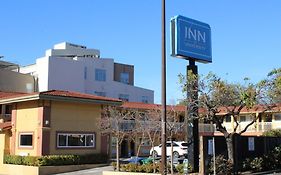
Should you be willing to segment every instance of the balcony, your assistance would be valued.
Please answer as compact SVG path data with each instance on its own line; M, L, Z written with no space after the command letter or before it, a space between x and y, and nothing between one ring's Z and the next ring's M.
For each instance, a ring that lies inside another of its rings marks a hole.
M260 123L255 123L249 127L248 128L246 132L264 132L268 131L272 129L281 129L281 127L280 122L275 122L277 123L271 122L264 122ZM205 133L220 132L216 130L216 125L214 124L206 124L200 123L199 126L199 132ZM237 132L241 131L246 127L248 123L246 122L242 122L237 129ZM233 131L233 127L231 125L227 124L225 125L224 125L229 132Z

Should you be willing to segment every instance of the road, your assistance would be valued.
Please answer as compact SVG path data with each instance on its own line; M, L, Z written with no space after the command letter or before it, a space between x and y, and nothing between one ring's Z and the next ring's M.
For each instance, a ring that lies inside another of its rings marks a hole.
M113 170L113 167L111 166L104 166L106 167L101 167L89 169L77 171L66 173L61 173L55 175L102 175L102 171L108 171Z

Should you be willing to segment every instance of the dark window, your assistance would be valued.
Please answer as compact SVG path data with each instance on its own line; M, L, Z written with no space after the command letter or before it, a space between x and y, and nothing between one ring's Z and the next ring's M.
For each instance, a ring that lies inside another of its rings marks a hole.
M275 120L277 121L281 121L281 113L277 113L279 114L274 114Z
M231 122L231 117L232 116L229 115L225 116L225 122Z
M29 147L32 146L32 134L20 134L20 146L26 147L25 146Z
M5 114L11 114L12 112L12 106L10 105L6 105L5 109L6 107L5 111L6 110Z
M66 134L58 134L58 138L57 143L58 147L94 147L95 145L95 135L93 134L70 134L64 133Z
M129 73L125 72L121 73L120 74L120 82L124 83L125 84L129 84Z
M266 114L265 117L265 122L272 122L272 114Z

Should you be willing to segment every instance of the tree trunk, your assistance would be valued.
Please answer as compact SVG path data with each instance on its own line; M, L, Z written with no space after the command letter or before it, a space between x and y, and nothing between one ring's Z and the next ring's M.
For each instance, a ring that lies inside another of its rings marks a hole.
M233 137L231 133L226 139L227 149L228 156L228 160L232 163L234 163L234 152L233 141Z
M234 152L234 134L229 134L228 137L226 137L227 150L228 154L228 160L231 166L232 172L233 174L237 174L235 172L235 165L236 161L235 163Z
M116 171L119 171L120 169L119 155L119 139L117 139L116 150Z

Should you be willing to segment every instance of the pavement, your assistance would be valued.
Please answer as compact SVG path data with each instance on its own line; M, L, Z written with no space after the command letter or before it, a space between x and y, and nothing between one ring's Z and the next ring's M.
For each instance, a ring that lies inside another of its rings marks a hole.
M102 171L113 171L113 167L111 166L105 166L103 167L94 168L83 170L71 172L65 173L54 174L57 175L102 175Z

